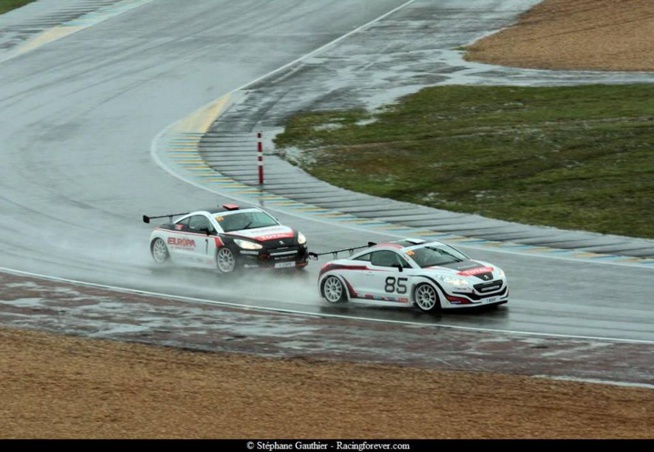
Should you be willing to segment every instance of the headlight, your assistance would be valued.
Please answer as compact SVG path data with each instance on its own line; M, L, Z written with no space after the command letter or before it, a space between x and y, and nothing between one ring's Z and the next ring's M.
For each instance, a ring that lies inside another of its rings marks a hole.
M504 278L505 276L505 274L503 270L498 268L496 268L497 272L499 278Z
M248 250L258 250L262 248L262 245L260 244L249 241L238 239L234 239L234 241L240 248Z
M306 237L300 232L298 232L298 244L302 245L306 243Z
M438 278L443 282L450 285L458 287L465 287L469 286L469 284L467 280L460 278L445 276Z

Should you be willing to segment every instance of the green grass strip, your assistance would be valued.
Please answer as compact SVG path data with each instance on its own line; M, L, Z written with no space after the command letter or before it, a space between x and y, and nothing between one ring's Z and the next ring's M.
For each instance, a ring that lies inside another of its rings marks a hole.
M0 14L3 14L7 12L21 7L36 0L0 0Z
M625 85L591 85L568 87L537 87L438 86L425 89L375 113L363 111L332 111L301 114L290 119L284 132L275 138L277 148L297 157L292 161L317 177L335 185L356 191L438 208L522 223L654 239L654 86L647 84Z

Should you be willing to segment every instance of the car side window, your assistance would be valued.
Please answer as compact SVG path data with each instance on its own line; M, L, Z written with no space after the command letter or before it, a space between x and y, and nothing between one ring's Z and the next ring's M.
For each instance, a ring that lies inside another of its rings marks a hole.
M404 268L408 268L409 266L407 262L396 253L392 251L386 250L374 251L376 252L371 253L371 263L376 266L389 267L400 265Z
M188 231L189 229L189 222L191 217L188 217L175 223L175 230L180 231Z
M354 260L360 261L364 261L369 262L371 259L371 253L367 253L363 255L358 257L355 259Z
M189 226L189 230L197 232L202 232L206 231L213 232L214 229L209 220L203 215L195 215L190 217Z

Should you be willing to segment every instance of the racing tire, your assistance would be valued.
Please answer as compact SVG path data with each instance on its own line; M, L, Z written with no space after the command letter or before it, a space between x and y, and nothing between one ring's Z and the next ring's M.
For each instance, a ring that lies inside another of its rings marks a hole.
M347 301L346 290L344 285L338 277L331 275L330 274L323 282L321 286L321 293L322 297L330 303L339 303Z
M417 308L424 312L432 312L440 310L440 301L436 289L428 283L422 283L415 288L414 293L414 301Z
M152 257L156 264L162 265L168 262L170 258L170 255L165 242L161 238L157 238L152 241L150 246L151 252Z
M218 251L216 255L216 264L219 271L224 274L232 273L236 271L237 267L237 262L236 258L234 254L230 249L226 247L221 247Z

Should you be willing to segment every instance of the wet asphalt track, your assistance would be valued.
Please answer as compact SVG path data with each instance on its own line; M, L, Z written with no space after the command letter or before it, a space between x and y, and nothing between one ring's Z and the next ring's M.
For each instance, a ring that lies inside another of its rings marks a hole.
M525 338L583 341L583 350L629 344L640 351L622 356L645 356L654 341L653 297L648 286L652 278L652 242L533 228L419 208L342 192L313 180L276 157L269 141L288 114L300 109L360 106L375 107L422 86L439 83L495 83L552 84L599 82L652 81L650 74L565 73L509 69L462 63L453 49L509 23L535 1L476 1L464 7L453 1L327 1L323 2L195 1L191 6L174 1L68 2L64 11L51 11L44 1L0 19L0 95L2 158L0 182L1 267L29 273L279 311L367 318L372 330L387 321L411 323L399 332L424 325L439 336L465 331ZM209 273L153 272L147 252L148 226L140 223L141 215L173 212L232 200L262 205L309 236L312 250L321 251L410 235L445 239L472 255L502 265L510 277L513 298L509 304L492 313L421 316L411 310L368 305L326 306L318 297L314 282L320 262L314 262L306 273L281 277L269 274L226 280ZM53 318L37 307L48 300L40 289L38 297L5 296L5 318L5 324L112 337L125 337L114 315L134 307L119 303L96 316L95 328L83 327L85 316L70 299ZM247 164L249 148L255 131L263 131L266 138L266 185L257 186L255 154ZM266 316L256 316L261 321L243 324L235 317L229 326L236 337L270 336ZM37 32L58 23L70 26L23 52ZM150 337L156 337L158 309L153 304L137 329L152 327ZM651 381L653 372L647 361L638 365L638 382ZM204 158L209 166L174 155L180 148ZM430 355L432 347L412 351L417 361ZM180 314L177 319L179 330L192 328ZM182 313L197 303L180 301Z

